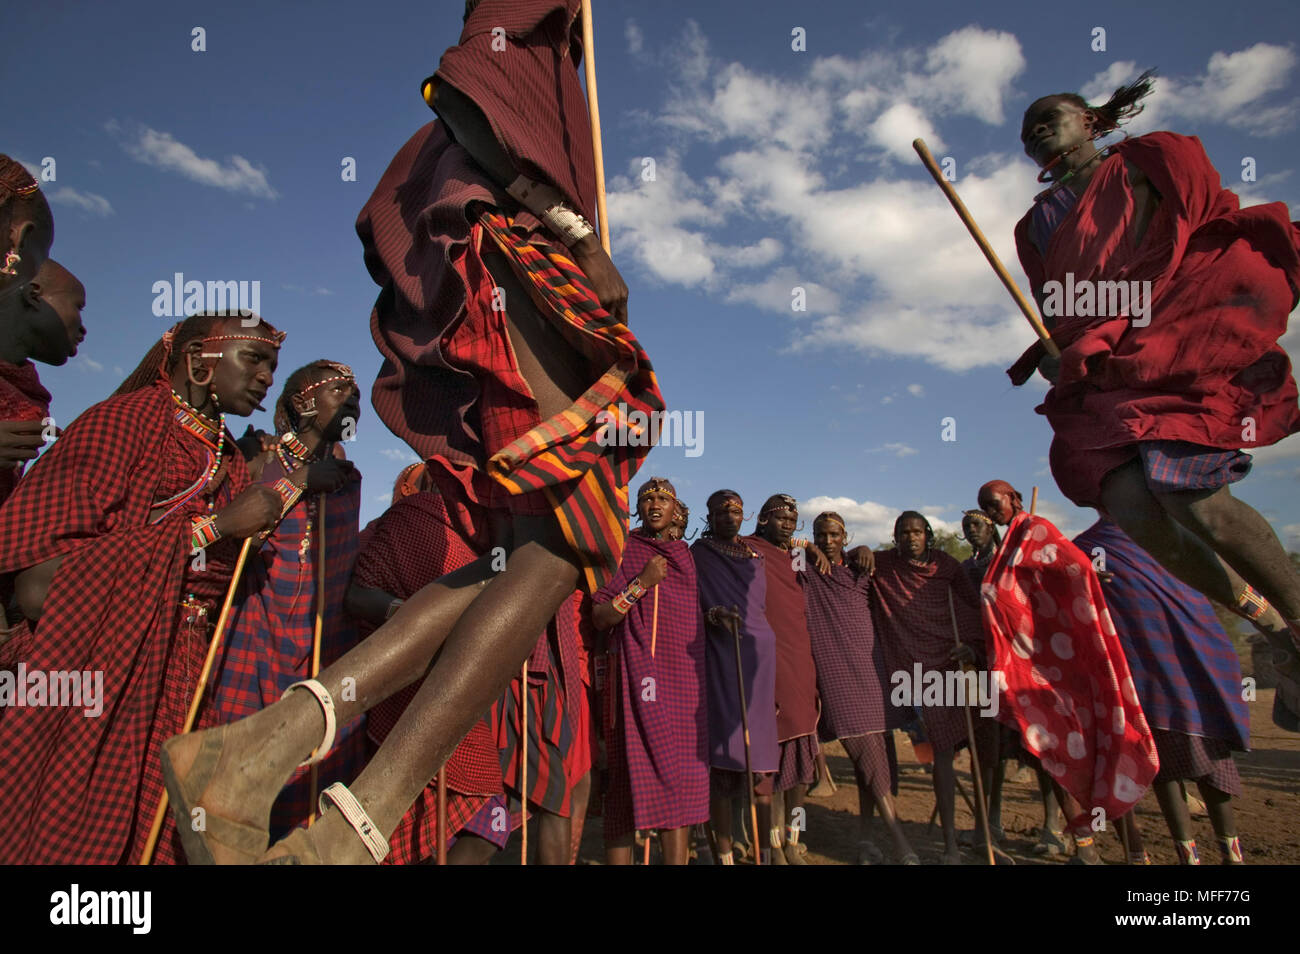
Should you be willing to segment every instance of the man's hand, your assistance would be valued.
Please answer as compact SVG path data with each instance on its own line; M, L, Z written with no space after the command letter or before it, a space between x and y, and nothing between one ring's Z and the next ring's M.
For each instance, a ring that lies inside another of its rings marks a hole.
M950 659L963 665L963 667L974 664L977 658L974 650L970 645L964 644L960 644L953 649L949 654Z
M813 544L808 544L805 549L807 553L811 558L816 569L823 575L831 573L831 564L825 553Z
M222 537L249 538L273 527L279 518L282 504L281 496L272 488L262 483L249 487L233 499L229 504L216 514L215 528Z
M866 546L858 546L848 552L848 560L854 569L861 573L873 574L875 565L874 551Z
M34 460L44 443L43 428L40 420L0 421L0 469L12 469L21 462Z
M1060 358L1045 354L1040 360L1038 367L1039 373L1052 384L1056 383L1059 377L1061 366L1061 360Z
M729 629L733 623L738 628L742 621L738 606L733 606L729 608L722 606L714 606L707 611L706 620L714 625L724 626Z
M343 487L351 477L356 468L350 461L331 458L315 462L300 468L292 475L291 480L309 493L331 493Z
M576 262L586 275L601 305L619 322L627 324L627 302L629 294L627 286L610 258L604 251L596 234L592 233L575 243L570 249Z
M643 586L648 590L656 586L666 577L668 570L668 564L666 558L661 555L654 555L637 577Z

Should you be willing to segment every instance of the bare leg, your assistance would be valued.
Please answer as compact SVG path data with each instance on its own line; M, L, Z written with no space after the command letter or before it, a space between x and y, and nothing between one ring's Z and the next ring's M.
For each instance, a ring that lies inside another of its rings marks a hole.
M661 829L659 835L664 865L681 866L689 864L689 826L672 829Z
M490 842L476 835L470 834L461 834L447 852L447 865L486 865L497 853L498 849Z
M570 864L576 864L578 857L589 801L592 783L592 771L588 770L578 781L575 785L571 795L572 815L571 814L572 834Z
M718 854L724 856L732 852L732 819L731 798L710 798L710 821L715 837ZM719 857L718 863L722 863Z
M571 835L572 833L571 818L549 812L541 811L537 827L538 833L536 856L536 863L549 866L566 866L570 864Z
M605 844L606 864L612 866L629 866L633 864L633 853L635 838L634 833L628 833L613 839L607 838ZM728 834L728 846L730 843L730 838Z
M1234 816L1231 805L1231 796L1223 792L1203 781L1197 780L1197 786L1206 807L1221 850L1223 864L1238 864L1243 863L1239 856L1240 848L1236 841L1237 835ZM1225 842L1230 842L1236 846L1238 856L1234 858Z
M934 756L932 782L937 802L944 840L943 860L945 864L961 864L961 857L957 842L955 824L955 773L953 763L953 755L951 751L942 753L935 751Z
M1178 779L1160 782L1155 782L1152 787L1172 838L1175 842L1181 864L1189 863L1185 847L1189 842L1194 843L1194 834L1183 790Z

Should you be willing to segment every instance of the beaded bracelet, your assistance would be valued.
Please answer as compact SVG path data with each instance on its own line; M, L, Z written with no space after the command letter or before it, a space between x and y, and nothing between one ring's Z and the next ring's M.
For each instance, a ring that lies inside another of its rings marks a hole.
M297 501L303 492L303 488L299 487L287 478L282 477L275 481L272 488L280 495L282 502L282 513L287 512Z
M647 590L637 577L634 577L625 591L629 596L632 602L634 602L642 597L646 594Z
M192 548L196 550L202 550L220 539L220 534L216 527L216 515L196 516L191 519L191 538Z
M385 621L391 619L405 601L399 598L395 598L390 602L385 615Z
M615 596L610 602L616 611L625 616L630 610L635 600L629 599L625 590Z

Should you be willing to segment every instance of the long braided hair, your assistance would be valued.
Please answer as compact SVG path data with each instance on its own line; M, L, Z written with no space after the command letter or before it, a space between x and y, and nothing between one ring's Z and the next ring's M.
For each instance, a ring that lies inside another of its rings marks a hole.
M1133 83L1119 86L1105 103L1091 106L1079 93L1060 93L1050 98L1058 98L1082 109L1091 111L1098 117L1093 136L1098 137L1113 130L1142 112L1145 106L1141 101L1153 92L1156 70L1150 69L1143 72Z
M273 421L278 434L282 434L288 431L297 432L302 424L301 416L292 404L292 398L312 385L319 372L327 372L327 376L331 374L352 376L351 369L346 365L326 359L318 359L295 370L286 380L280 396L275 404Z
M204 340L220 332L225 322L239 319L235 315L202 313L188 317L175 325L150 348L135 369L114 392L114 396L124 395L151 386L157 382L160 376L169 377L184 356L186 345L195 340ZM284 336L262 318L254 329L241 325L241 330L248 332L261 331L267 339L278 343Z

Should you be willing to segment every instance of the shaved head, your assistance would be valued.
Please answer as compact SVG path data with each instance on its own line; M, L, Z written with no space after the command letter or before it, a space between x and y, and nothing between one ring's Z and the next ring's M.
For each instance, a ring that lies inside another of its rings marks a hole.
M63 323L68 338L69 356L76 355L78 347L86 334L80 313L85 306L86 291L83 284L70 271L53 259L47 259L37 273L34 283L39 290L41 298L53 308Z

